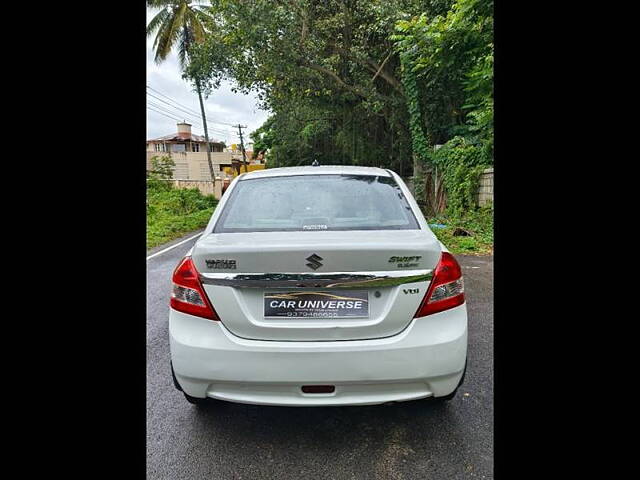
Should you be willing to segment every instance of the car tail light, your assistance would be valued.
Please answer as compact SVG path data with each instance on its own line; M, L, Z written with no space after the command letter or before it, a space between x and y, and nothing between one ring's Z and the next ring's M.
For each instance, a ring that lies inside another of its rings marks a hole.
M219 320L219 319L208 298L204 290L197 271L191 257L184 257L173 273L173 290L171 295L170 306L174 309L192 315L214 320Z
M440 260L434 272L434 276L421 305L414 317L422 317L458 306L464 303L464 285L460 266L452 255L447 252L443 252Z

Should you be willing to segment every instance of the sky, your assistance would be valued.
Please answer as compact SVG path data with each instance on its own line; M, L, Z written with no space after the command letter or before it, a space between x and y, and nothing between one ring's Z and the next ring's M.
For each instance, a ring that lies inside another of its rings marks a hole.
M147 89L147 121L147 138L151 139L177 132L177 120L168 117L175 117L192 124L192 134L204 135L198 97L190 85L181 78L177 55L173 53L159 65L155 64L152 46L155 36L151 35L147 40L147 85L155 90ZM257 100L254 93L247 95L231 92L232 83L223 81L219 89L213 90L210 96L204 100L206 115L209 120L222 122L223 124L208 122L209 136L211 140L223 140L228 145L239 143L238 130L223 123L247 125L243 132L246 144L250 141L249 134L261 126L268 116L268 112L261 110L257 107ZM158 10L147 9L147 24ZM164 102L184 107L184 111L171 106ZM186 113L191 110L198 113Z

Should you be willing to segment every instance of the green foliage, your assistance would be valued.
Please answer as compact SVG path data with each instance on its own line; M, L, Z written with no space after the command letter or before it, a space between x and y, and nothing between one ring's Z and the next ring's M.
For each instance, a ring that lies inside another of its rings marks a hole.
M447 210L452 214L457 215L464 211L471 209L476 205L475 197L477 190L479 177L483 170L490 166L489 158L484 157L482 147L470 143L463 137L455 137L437 150L433 156L433 165L442 173L445 189L447 193Z
M261 108L273 112L265 124L252 134L255 151L266 151L267 167L310 164L315 158L322 164L348 164L390 168L403 175L412 175L415 157L419 166L438 169L443 176L451 212L472 208L475 185L480 168L493 163L493 0L487 0L281 0L239 1L235 0L213 0L203 24L208 36L191 49L191 77L215 86L221 78L232 79L239 91L256 91ZM424 191L419 168L414 182L418 199ZM435 154L433 145L446 145Z
M207 29L209 33L207 40L194 48L193 63L197 64L201 78L217 79L221 76L233 79L240 91L257 90L261 108L272 111L272 115L262 132L269 150L267 161L269 166L309 164L316 158L323 164L355 164L391 168L406 176L412 174L411 145L403 88L399 78L400 61L388 36L397 20L411 14L417 14L425 7L425 2L416 0L354 0L347 2L340 0L314 1L308 0L244 2L218 0L212 2ZM446 1L432 1L427 3L441 10Z
M417 160L424 163L428 163L430 159L431 148L423 130L423 123L422 112L420 104L420 91L417 83L416 74L413 68L414 62L409 51L401 53L402 69L402 80L405 92L409 114L409 120L412 143L413 153Z
M155 51L155 62L159 64L166 59L173 48L177 46L177 50L180 66L184 70L189 62L190 50L192 45L203 41L206 35L203 23L208 14L205 7L197 5L191 5L191 0L147 0L147 6L154 8L159 8L160 10L149 23L147 27L147 36L151 36L155 31L156 35L152 46Z
M276 133L273 126L274 117L269 117L263 124L263 125L249 135L254 143L253 149L254 153L254 158L258 156L260 153L264 153L266 161L267 167L269 166L269 158L272 149L276 143Z
M205 196L197 189L180 189L172 188L170 183L157 179L150 179L147 184L147 248L151 248L179 237L189 232L206 226L218 201L211 195Z
M172 158L168 155L161 156L153 156L151 159L151 170L147 172L148 179L168 180L172 178L173 174L173 170L175 167L175 163Z
M436 169L443 177L449 211L455 214L474 207L478 179L482 170L493 163L493 36L492 1L470 0L456 0L445 14L441 13L430 18L424 13L407 20L401 20L396 23L396 33L390 37L403 60L402 77L411 119L411 133L414 153L419 161ZM433 153L429 145L442 144L445 146ZM422 179L416 178L417 192L422 190Z
M438 238L454 254L469 254L484 255L493 253L493 208L491 204L482 207L470 209L457 215L446 214L427 219L429 224L443 224L447 226L443 229L433 228L432 231ZM471 235L469 236L459 236L453 235L457 228L463 229Z

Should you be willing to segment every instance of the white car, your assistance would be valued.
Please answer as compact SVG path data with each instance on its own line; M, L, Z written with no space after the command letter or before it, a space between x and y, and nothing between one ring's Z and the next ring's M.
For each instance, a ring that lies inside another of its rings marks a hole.
M231 183L199 240L174 271L169 323L171 359L174 383L191 404L213 399L252 404L290 406L366 405L428 398L451 399L465 377L467 351L467 313L461 269L454 258L432 233L406 185L395 172L378 168L343 166L310 166L270 169L242 174Z

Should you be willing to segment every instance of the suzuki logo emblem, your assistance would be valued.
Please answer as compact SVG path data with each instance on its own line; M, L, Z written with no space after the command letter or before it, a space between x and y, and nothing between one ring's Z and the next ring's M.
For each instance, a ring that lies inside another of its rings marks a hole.
M305 265L315 270L317 269L324 264L319 261L324 259L323 258L314 253L310 256L305 259L309 261L310 262Z

